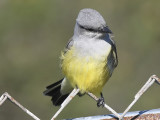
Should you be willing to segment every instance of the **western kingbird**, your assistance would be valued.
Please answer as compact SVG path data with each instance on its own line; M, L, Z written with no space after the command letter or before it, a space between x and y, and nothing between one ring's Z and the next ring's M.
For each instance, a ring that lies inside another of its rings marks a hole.
M105 101L104 100L102 93L102 89L107 81L111 76L113 71L116 67L118 64L117 52L115 43L111 38L111 31L106 24L105 20L104 19L101 15L100 13L95 10L89 8L85 9L82 9L79 13L78 17L77 17L75 26L74 30L74 34L72 38L71 38L61 56L61 65L62 71L65 77L61 80L46 87L44 94L52 97L52 101L55 106L59 106L66 98L73 89L74 88L78 88L80 89L79 96L83 96L86 92L90 92L96 95L101 95L101 99L100 99L99 103L97 103L98 106L103 105L100 103Z

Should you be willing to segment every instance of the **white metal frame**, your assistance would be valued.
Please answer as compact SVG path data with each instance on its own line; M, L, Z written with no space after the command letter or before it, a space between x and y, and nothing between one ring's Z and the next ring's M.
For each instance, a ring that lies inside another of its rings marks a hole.
M106 103L104 106L105 108L115 115L115 117L116 117L120 120L124 119L123 118L126 114L138 100L148 89L148 87L149 89L151 85L152 86L155 81L156 83L160 84L160 80L156 75L152 75L145 84L138 92L135 96L133 101L131 103L121 115L119 114L109 106ZM10 101L19 107L25 112L29 115L34 119L36 120L40 120L40 119L19 103L12 97L6 92L0 97L0 107L5 101L5 100L9 99ZM73 98L78 94L79 90L80 89L75 88L65 100L61 105L60 109L57 111L51 119L52 120L54 120L62 111ZM93 94L88 92L87 94L96 101L100 100L98 99L100 98L98 98Z

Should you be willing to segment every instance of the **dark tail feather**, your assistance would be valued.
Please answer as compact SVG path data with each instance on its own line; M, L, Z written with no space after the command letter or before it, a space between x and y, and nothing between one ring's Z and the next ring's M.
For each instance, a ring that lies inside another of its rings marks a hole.
M58 106L62 104L64 100L68 97L69 94L62 95L60 91L61 87L61 82L62 84L63 79L46 87L46 89L43 93L45 94L43 95L51 96L52 97L51 102L52 100L53 105Z

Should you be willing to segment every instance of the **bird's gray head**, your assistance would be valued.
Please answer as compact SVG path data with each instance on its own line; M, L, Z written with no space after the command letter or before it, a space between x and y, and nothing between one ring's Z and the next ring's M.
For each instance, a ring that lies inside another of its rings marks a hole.
M78 18L77 16L76 22L77 26L88 31L94 32L107 33L112 33L107 26L105 21L103 17L102 17L100 13L95 10L88 8L84 9L82 9L79 13Z

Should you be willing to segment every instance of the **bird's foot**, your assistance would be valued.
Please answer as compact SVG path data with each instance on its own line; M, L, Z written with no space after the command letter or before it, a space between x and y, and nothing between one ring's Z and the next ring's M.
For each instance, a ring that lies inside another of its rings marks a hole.
M101 92L101 98L98 99L97 103L97 107L103 106L101 107L103 108L105 104L104 98Z

